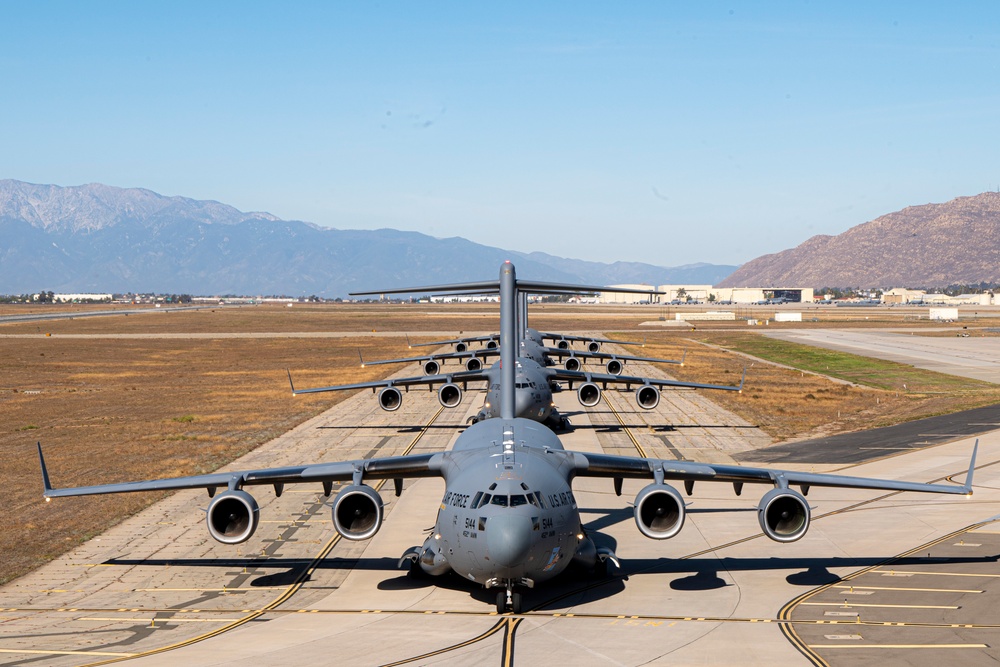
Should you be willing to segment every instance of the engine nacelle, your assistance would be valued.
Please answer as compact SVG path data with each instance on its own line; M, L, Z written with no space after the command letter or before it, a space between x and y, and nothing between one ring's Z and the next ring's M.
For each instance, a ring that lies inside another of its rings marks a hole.
M373 489L366 485L349 485L342 489L338 494L334 502L332 512L335 529L346 539L355 540L362 540L370 538L377 533L381 525L383 516L383 502L381 496Z
M578 390L578 399L581 405L585 407L593 407L601 400L601 390L597 385L591 382L586 382L581 384Z
M611 358L606 364L606 369L609 374L618 376L622 373L624 365L623 362L615 358Z
M643 385L636 390L635 395L636 402L640 408L649 410L653 409L658 405L660 398L660 392L658 388L652 385Z
M581 370L582 363L580 359L574 356L570 356L565 360L564 364L564 368L569 371L574 372Z
M650 484L640 491L636 498L634 505L634 515L637 526L641 533L647 537L654 539L668 539L678 534L683 526L685 515L685 508L683 500L679 492L671 486L664 484Z
M490 350L494 350L498 349L499 345L498 341L494 340L496 339L492 339L486 342L486 348Z
M437 375L440 370L440 365L437 361L432 359L424 362L423 366L424 374L427 375Z
M468 351L468 346L466 342L459 342L455 344L455 351L461 353Z
M254 498L248 493L242 490L228 490L216 496L208 506L206 519L209 532L214 539L222 543L233 545L245 542L254 534L259 522L259 507Z
M465 365L466 369L470 371L477 371L481 370L483 365L482 360L477 357L472 357L467 359Z
M758 520L763 531L770 539L780 542L790 542L800 539L807 531L810 521L810 509L804 497L791 489L774 488L763 496L758 506Z
M441 405L447 408L453 408L459 405L462 399L462 391L460 387L453 383L446 383L439 389L438 394L439 401Z
M402 402L402 394L397 388L390 386L381 390L378 394L378 402L381 409L391 412L398 410Z
M597 352L601 349L601 344L594 340L590 340L587 344L588 351L593 352Z
M557 348L562 350L569 349L570 345L570 343L564 339L560 339L557 343Z

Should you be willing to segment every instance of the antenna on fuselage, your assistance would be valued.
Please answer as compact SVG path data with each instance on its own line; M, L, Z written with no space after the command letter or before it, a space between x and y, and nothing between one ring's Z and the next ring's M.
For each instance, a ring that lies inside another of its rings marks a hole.
M518 336L517 329L517 286L514 265L508 260L502 265L499 278L500 298L500 352L501 382L500 403L501 419L510 420L514 418L515 406L515 389Z

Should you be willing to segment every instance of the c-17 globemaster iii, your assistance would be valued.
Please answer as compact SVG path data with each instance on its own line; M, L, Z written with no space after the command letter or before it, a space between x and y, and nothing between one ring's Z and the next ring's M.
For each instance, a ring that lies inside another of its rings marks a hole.
M667 481L731 483L738 494L746 483L771 486L758 503L758 520L765 535L778 542L791 542L804 536L810 524L810 507L803 496L810 487L822 486L971 495L976 447L973 451L964 485L921 483L593 453L565 450L557 436L539 422L514 417L516 316L511 299L501 300L501 417L477 422L456 438L453 450L415 455L224 472L177 478L60 489L53 488L38 445L45 498L191 488L207 489L212 499L207 509L207 530L217 541L235 545L248 540L258 526L259 508L247 487L272 485L278 494L287 484L318 484L329 496L334 482L345 482L333 502L333 525L346 539L363 540L374 536L383 522L383 502L378 492L366 484L375 479L442 477L446 487L432 534L421 544L406 551L399 562L427 575L442 576L452 571L464 579L497 591L497 611L522 611L522 591L541 584L564 572L571 561L593 569L616 555L599 550L584 528L572 484L576 477L610 477L619 491L624 477L650 480L634 499L634 517L638 530L647 537L666 540L682 530L686 509L680 493ZM512 263L502 265L498 282L502 296L512 296L518 284Z

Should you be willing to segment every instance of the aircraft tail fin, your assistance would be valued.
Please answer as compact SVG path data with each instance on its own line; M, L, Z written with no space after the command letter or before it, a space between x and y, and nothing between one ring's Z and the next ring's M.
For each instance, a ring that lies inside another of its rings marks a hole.
M40 464L45 495L46 495L53 490L47 470L40 442L38 442L37 446Z
M979 442L978 437L975 442L974 447L965 481L964 489L969 496L973 493L972 487L975 464Z

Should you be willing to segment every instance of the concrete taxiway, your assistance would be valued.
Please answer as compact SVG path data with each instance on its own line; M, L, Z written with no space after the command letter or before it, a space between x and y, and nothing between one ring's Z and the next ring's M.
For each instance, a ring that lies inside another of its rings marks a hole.
M644 483L627 480L622 498L615 495L610 480L580 479L573 485L589 531L622 558L622 570L606 578L567 577L526 594L524 615L496 615L490 594L454 576L438 581L412 580L395 567L401 552L422 541L433 522L444 484L434 479L411 481L397 500L386 486L387 516L382 530L369 541L354 543L336 538L329 517L329 502L316 487L290 486L279 499L267 488L255 490L263 521L255 537L240 547L225 547L210 540L203 522L207 496L198 492L179 492L38 571L0 589L0 664L74 666L123 661L138 665L433 664L437 665L571 663L623 665L931 664L962 660L971 665L1000 659L1000 627L988 611L1000 601L1000 528L991 522L1000 512L1000 431L982 435L974 498L814 488L809 496L814 522L807 536L795 544L774 544L759 532L755 507L765 488L748 486L738 498L729 484L696 484L684 530L674 539L660 543L640 536L632 520L630 502ZM570 414L575 429L561 438L567 448L637 455L637 444L652 456L723 462L770 441L751 426L711 404L711 393L665 392L659 408L651 413L635 409L631 393L607 392L596 410L581 411L572 392L557 394L559 409ZM410 391L398 413L379 412L371 393L365 391L238 461L233 469L439 450L451 445L466 417L479 407L481 395L468 394L459 409L440 411L434 392ZM851 467L846 474L924 481L964 477L973 443L964 439ZM86 499L58 499L76 503L86 512ZM58 487L58 470L49 470Z
M764 334L773 338L908 364L924 369L1000 384L1000 337L982 337L924 336L917 333L891 332L868 330L848 330L816 329L802 330L772 331Z

